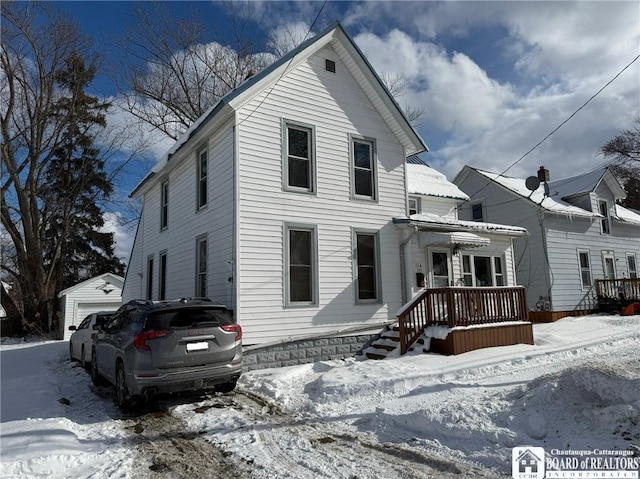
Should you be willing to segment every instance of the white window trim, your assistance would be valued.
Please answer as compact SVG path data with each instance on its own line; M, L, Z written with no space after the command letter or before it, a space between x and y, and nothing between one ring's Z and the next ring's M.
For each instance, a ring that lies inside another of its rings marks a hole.
M578 265L579 279L581 286L581 291L587 291L591 289L594 283L592 261L590 251L586 249L578 249L577 252ZM591 285L584 285L582 274L583 268L581 264L580 257L580 253L586 253L588 261L588 266Z
M313 224L291 223L284 223L283 228L283 273L284 295L283 299L285 308L293 308L316 307L319 302L319 275L318 252L318 226ZM290 237L289 232L293 230L306 231L311 231L311 263L312 271L311 275L312 285L312 300L308 302L295 302L291 301L290 282Z
M205 254L206 256L204 266L205 264L204 275L205 293L205 297L208 297L209 254L209 248L208 235L204 234L197 237L195 243L196 243L195 266L195 292L194 296L199 297L201 296L200 292L201 278L203 272L199 270L200 264L200 244L205 241L206 244L206 250Z
M209 183L210 161L207 147L203 147L197 150L196 173L196 210L199 211L204 209L208 206L209 198ZM203 180L202 176L201 162L203 153L206 157L206 174L204 177L206 200L201 204L202 200L200 187Z
M611 218L609 210L609 203L605 200L598 200L598 213L602 214L601 205L604 204L605 206L605 213L604 217L600 219L600 226L601 234L611 235ZM606 233L604 230L604 225L606 221L608 230Z
M460 264L460 279L464 282L464 263L462 257L467 255L470 259L470 271L472 283L470 287L505 287L509 285L508 276L506 270L506 262L504 254L492 254L488 253L484 254L475 254L461 253ZM491 275L493 286L477 286L476 282L475 265L474 258L477 257L490 258ZM502 272L501 274L503 278L504 286L497 286L495 263L495 258L499 258L502 266Z
M169 213L169 180L167 179L161 182L160 191L160 231L164 231L168 229Z
M147 271L146 286L145 295L145 299L149 300L153 300L153 286L154 264L154 254L152 254L147 256L146 273Z
M629 278L632 279L632 275L631 277L632 271L629 267L629 257L633 257L636 270L632 272L635 273L635 278L639 278L640 277L638 269L638 265L637 256L635 253L631 252L627 252L625 256L626 258L627 266L627 270Z
M411 195L408 197L407 208L408 215L411 215L411 207L410 205L412 201L415 201L416 207L416 211L415 215L421 213L421 197Z
M162 300L166 299L167 274L168 266L168 257L166 249L159 252L158 271L158 300ZM164 257L164 272L162 265ZM163 292L163 287L164 289L164 295Z
M469 209L470 219L471 221L480 222L486 222L486 212L485 201L483 200L477 200L470 203ZM481 218L479 219L474 219L473 216L473 207L477 205L481 206L480 207L481 213Z
M284 191L308 194L316 194L317 190L317 177L316 154L316 129L314 125L283 118L281 122L281 139L282 143L281 147L282 155L282 187ZM309 163L309 174L311 175L309 188L298 187L289 185L289 163L288 140L288 130L290 127L295 129L308 130L309 134Z
M351 198L359 200L374 202L378 202L378 183L377 160L377 145L376 140L377 139L358 135L350 134L349 137L350 186L351 190ZM372 196L362 195L356 194L355 189L355 159L354 142L371 143L371 163L372 185Z
M354 292L354 301L356 305L361 304L383 304L383 297L382 285L380 243L380 232L376 230L355 228L352 228L352 260ZM358 235L369 235L374 236L375 253L374 255L375 265L376 298L372 299L360 299L359 296L358 270L357 239Z

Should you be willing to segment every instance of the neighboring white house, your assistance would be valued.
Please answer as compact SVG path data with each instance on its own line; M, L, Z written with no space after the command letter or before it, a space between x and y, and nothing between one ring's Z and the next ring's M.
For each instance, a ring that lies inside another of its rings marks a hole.
M360 327L379 331L383 324L393 319L403 303L400 235L392 220L407 213L405 158L427 149L365 57L338 23L308 41L225 96L203 116L175 144L160 163L133 191L132 196L143 199L143 209L126 275L122 299L154 299L207 296L231 307L243 328L245 345L263 344L316 335L342 336ZM338 342L316 342L318 352L339 355L354 345Z
M513 240L528 234L524 228L492 223L483 223L459 220L457 206L469 200L468 196L442 174L426 165L419 158L408 158L407 171L408 199L408 216L404 218L395 218L394 222L404 235L402 240L405 268L412 276L405 279L405 284L410 285L405 299L411 298L421 287L470 286L476 287L493 286L512 286L517 285L513 252Z
M72 333L68 328L72 325L77 325L89 314L105 310L116 310L122 305L122 291L124 279L116 274L106 273L87 280L64 290L59 293L61 313L60 336L67 341Z
M497 221L525 227L531 236L517 241L515 247L518 283L528 287L528 302L532 309L549 309L553 311L589 310L595 307L594 283L596 279L613 278L637 278L640 253L640 215L616 204L616 200L624 198L625 190L609 169L603 168L570 178L548 182L548 196L545 192L544 182L538 186L534 177L528 182L533 191L527 188L525 179L508 177L465 166L453 181L473 197L462 208L459 216L480 222Z

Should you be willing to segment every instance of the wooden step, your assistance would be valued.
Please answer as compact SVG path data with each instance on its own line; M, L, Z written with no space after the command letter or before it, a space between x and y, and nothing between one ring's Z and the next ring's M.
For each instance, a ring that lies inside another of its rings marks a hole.
M365 354L367 358L375 360L382 360L386 358L387 356L383 354L378 354L370 352L366 352Z

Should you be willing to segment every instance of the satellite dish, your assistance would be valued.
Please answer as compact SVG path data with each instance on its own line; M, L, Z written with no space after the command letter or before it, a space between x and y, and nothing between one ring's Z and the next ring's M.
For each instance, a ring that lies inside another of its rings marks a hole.
M527 189L533 192L533 191L537 190L540 184L540 180L535 176L529 176L525 181L525 185Z

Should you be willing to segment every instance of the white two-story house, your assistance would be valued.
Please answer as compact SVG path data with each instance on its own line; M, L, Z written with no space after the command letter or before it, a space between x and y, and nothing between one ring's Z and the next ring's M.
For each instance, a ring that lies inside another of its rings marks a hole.
M144 202L123 290L123 301L142 298L156 300L204 295L231 307L244 330L244 345L275 343L302 337L348 335L351 330L376 329L392 319L403 303L401 265L399 259L399 234L392 219L407 213L405 158L427 149L358 47L338 23L308 41L226 95L190 128L131 194ZM349 341L323 341L317 347L349 348Z
M536 176L529 179L509 177L466 166L453 181L473 197L462 206L460 214L463 218L480 222L504 222L525 227L531 235L516 242L515 249L518 283L527 287L530 309L557 312L556 317L597 308L596 279L638 279L638 261L640 254L640 215L617 204L616 201L625 197L624 189L609 168L602 168L569 178L545 182L546 174L543 170L539 181Z

